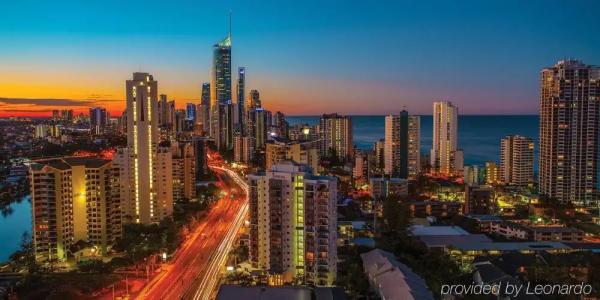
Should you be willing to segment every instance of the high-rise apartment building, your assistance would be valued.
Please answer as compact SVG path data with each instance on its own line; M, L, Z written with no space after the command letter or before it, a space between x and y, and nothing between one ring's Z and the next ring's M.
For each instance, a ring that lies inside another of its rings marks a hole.
M360 150L356 150L354 156L353 177L355 184L362 184L367 183L370 175L369 168L369 152Z
M500 180L505 184L517 186L522 186L533 185L534 181L534 144L533 139L527 137L516 135L509 135L501 140L501 147Z
M168 119L168 115L169 108L168 106L167 95L163 94L160 94L159 98L158 107L158 126L161 128L169 128Z
M374 163L375 169L379 171L380 172L384 171L385 165L385 139L380 139L373 144L374 158Z
M290 162L281 162L263 174L249 175L250 195L250 258L253 266L268 272L270 284L281 284L298 280L306 284L320 286L329 286L334 283L337 269L337 215L336 211L337 183L335 178L313 176L300 165Z
M185 121L187 121L187 117L186 110L182 109L176 109L175 111L173 127L172 131L175 133L181 133L187 130L187 126L188 122Z
M245 125L247 117L246 118L245 91L245 67L238 67L237 91L237 110L238 116L237 118L238 122L237 126L238 130L241 135L245 135Z
M319 174L319 154L318 145L314 142L286 142L279 140L274 140L266 143L265 158L265 169L270 170L274 165L287 160L310 167L312 174Z
M211 71L211 81L210 85L211 95L211 99L210 103L211 109L210 136L214 139L218 149L223 150L232 149L233 144L233 110L231 82L231 33L223 40L213 46L213 59Z
M488 185L497 185L501 183L500 173L500 169L496 162L491 161L487 161L485 164L485 184Z
M207 157L207 137L198 137L194 139L194 148L196 160L195 165L196 170L196 174L195 178L199 181L205 178L209 173Z
M195 186L196 178L196 161L194 145L190 142L177 142L172 144L171 149L172 156L173 188L173 200L176 201L191 200L195 198L196 194Z
M246 164L251 162L253 158L254 154L254 138L248 136L236 135L234 138L234 162L246 163Z
M30 165L30 181L33 231L32 238L37 261L66 260L71 246L80 241L87 242L96 247L101 255L108 254L112 245L121 235L122 218L120 209L119 184L119 172L113 168L110 160L86 157L65 157L61 158L44 159L35 161Z
M430 156L431 162L432 172L436 174L448 176L461 176L463 169L463 152L458 147L458 108L450 102L433 102L433 142Z
M94 107L89 109L90 124L90 133L93 135L99 135L105 133L106 130L109 124L109 117L108 113L105 108L98 107Z
M473 166L464 166L464 181L465 185L470 186L478 186L482 183L480 180L480 167L476 165L471 165Z
M411 115L408 119L408 179L416 180L421 173L421 162L420 123L420 116Z
M570 202L587 205L598 199L597 185L598 161L598 140L600 121L600 67L588 65L576 60L563 60L552 66L541 71L539 166L539 193L563 202Z
M254 108L261 108L262 106L260 98L260 94L258 90L253 90L255 89L249 91L248 98L246 105L247 105L247 111Z
M157 83L151 74L136 72L131 80L126 80L127 118L127 147L118 149L113 159L113 163L119 170L121 178L120 191L122 207L126 222L142 223L144 224L155 223L172 214L173 205L172 184L172 166L170 149L168 145L164 146L159 145L158 136Z
M329 157L334 153L338 159L345 161L352 159L354 151L353 144L353 130L351 117L347 116L342 116L335 113L333 114L325 114L321 117L319 126L320 142L320 153L321 157Z
M205 134L209 134L210 130L210 83L206 82L202 84L201 93L201 98L200 107L198 110L199 122L202 126L203 131Z
M255 143L255 149L259 150L264 149L267 138L266 111L262 108L254 108L249 111L248 125L247 123L248 136L254 137Z
M420 172L420 120L419 116L409 116L408 112L404 110L397 115L389 115L385 117L384 163L384 170L385 174L395 177L415 179Z

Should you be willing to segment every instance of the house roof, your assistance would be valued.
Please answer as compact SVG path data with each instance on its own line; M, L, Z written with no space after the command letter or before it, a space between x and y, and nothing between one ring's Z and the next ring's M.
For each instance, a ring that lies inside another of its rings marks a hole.
M380 249L376 249L369 252L361 254L364 269L373 287L379 294L382 298L390 300L395 299L434 299L425 282L421 277L416 274L408 267L398 261L393 254Z

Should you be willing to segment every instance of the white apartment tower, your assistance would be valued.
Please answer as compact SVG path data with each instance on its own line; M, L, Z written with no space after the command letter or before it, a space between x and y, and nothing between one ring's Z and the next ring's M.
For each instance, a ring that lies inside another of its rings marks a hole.
M121 179L121 192L124 220L130 222L147 224L155 223L172 214L173 199L172 190L172 169L171 154L168 146L159 148L157 83L151 74L136 72L131 80L126 80L127 147L118 150L114 158L114 165L120 169Z
M527 137L516 135L512 135L506 137L501 140L501 154L500 173L501 181L505 184L519 186L523 186L532 185L534 182L534 144L533 139Z
M433 142L431 152L431 162L432 172L436 174L448 176L461 176L463 169L463 152L458 147L458 108L451 103L452 102L433 102Z

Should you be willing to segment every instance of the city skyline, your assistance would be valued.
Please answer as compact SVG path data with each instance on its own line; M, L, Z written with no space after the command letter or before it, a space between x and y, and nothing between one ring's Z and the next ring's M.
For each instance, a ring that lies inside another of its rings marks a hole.
M199 103L202 82L210 82L211 46L228 33L228 10L233 12L232 37L233 59L232 68L247 67L247 88L260 90L264 105L291 115L315 115L328 112L356 115L384 115L406 108L418 115L431 114L431 101L451 101L461 107L461 114L537 114L539 94L538 77L542 68L566 57L576 58L594 65L599 61L600 39L587 29L593 25L593 18L585 18L598 3L584 1L568 6L566 2L544 3L545 10L539 10L539 3L444 3L412 5L408 11L405 3L389 3L364 10L354 2L342 7L332 3L309 3L300 8L287 4L243 4L235 1L228 3L181 4L190 9L182 10L175 4L158 4L141 12L142 17L158 21L150 28L135 27L126 17L128 9L111 9L111 5L93 8L75 3L47 5L43 3L7 4L7 17L0 21L0 34L7 46L0 50L0 116L48 116L52 108L74 108L76 112L85 112L93 106L106 107L113 117L125 109L125 95L121 83L134 71L151 72L161 82L160 91L176 101L179 109L188 102ZM568 22L570 16L576 16L580 22ZM137 48L152 49L140 53ZM372 105L364 108L367 99ZM379 47L383 40L386 48Z

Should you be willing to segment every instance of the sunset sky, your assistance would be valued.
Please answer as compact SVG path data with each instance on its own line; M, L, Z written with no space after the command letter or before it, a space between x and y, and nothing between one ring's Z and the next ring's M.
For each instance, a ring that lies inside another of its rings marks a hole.
M202 82L209 81L211 46L227 34L228 12L233 14L233 71L239 66L247 67L247 88L259 90L265 107L291 115L303 115L337 112L348 114L387 114L404 108L415 114L430 114L432 100L452 100L463 114L535 114L538 110L538 79L540 69L564 58L578 58L589 64L600 64L599 1L308 1L3 1L0 22L0 116L23 115L43 115L53 108L86 111L91 106L104 106L115 114L124 108L125 81L136 71L150 72L158 80L159 92L167 94L181 107L187 102L198 102Z

